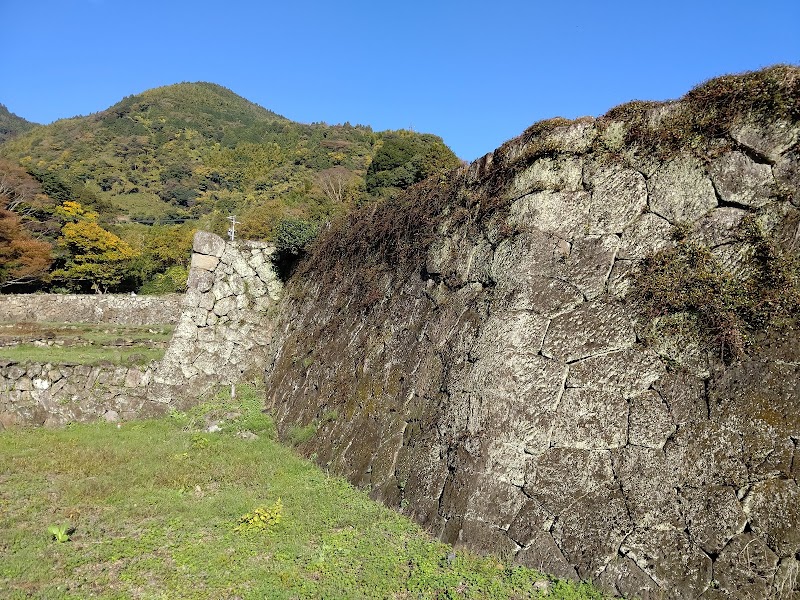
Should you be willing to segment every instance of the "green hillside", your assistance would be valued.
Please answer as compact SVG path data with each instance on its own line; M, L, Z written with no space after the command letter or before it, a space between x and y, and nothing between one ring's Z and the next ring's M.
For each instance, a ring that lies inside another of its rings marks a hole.
M5 105L0 104L0 144L13 137L28 131L36 126L36 124L28 121L10 112Z
M337 204L358 199L365 193L364 180L367 168L386 134L379 134L364 126L294 123L239 96L218 85L206 83L183 83L147 91L127 98L108 109L94 115L61 120L4 144L0 155L15 160L32 171L56 172L69 185L83 185L101 201L101 211L118 219L196 218L218 209L225 213L263 207L273 218L281 213L318 218L338 211ZM438 148L449 167L456 157L440 143ZM418 140L431 137L410 133L406 136Z
M374 198L390 197L415 182L458 165L459 160L438 136L405 131L375 132L367 125L298 124L251 102L218 85L207 83L180 83L129 96L106 110L89 116L66 119L21 133L0 145L0 158L13 168L21 167L39 183L45 196L39 196L36 220L47 220L65 200L76 201L98 213L98 222L129 243L136 252L144 252L152 233L144 226L182 222L223 234L228 226L227 216L235 212L241 222L241 237L271 240L300 223L304 240L328 220ZM126 278L120 289L132 289L143 283L141 275ZM150 264L145 277L154 275ZM58 256L52 269L59 268Z

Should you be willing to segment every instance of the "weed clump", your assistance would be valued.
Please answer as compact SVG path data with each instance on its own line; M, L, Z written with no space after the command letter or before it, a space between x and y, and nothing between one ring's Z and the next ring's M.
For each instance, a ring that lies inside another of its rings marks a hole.
M640 275L636 280L637 284L630 296L642 307L646 315L651 318L687 313L695 316L701 332L720 347L720 352L739 355L744 351L743 335L744 325L737 310L741 302L738 296L740 289L733 277L725 271L708 248L692 242L681 241L673 248L663 250L645 258L640 267Z
M62 524L58 525L51 525L48 527L48 531L51 535L52 539L59 543L64 543L70 541L71 537L71 530L68 524Z
M715 78L694 88L684 96L683 100L695 115L695 128L707 137L719 137L725 135L740 118L746 117L761 123L783 120L794 122L800 120L800 67L786 65L777 65L770 68L737 75L729 75Z
M681 237L674 247L656 252L642 260L638 277L629 297L649 319L684 314L695 322L707 346L717 348L723 361L738 358L745 355L754 332L789 326L800 314L800 256L783 249L774 236L766 234L755 218L749 218L740 225L739 237L751 250L744 269L737 274L727 271L708 247Z
M659 106L670 107L667 103L635 101L611 109L600 121L624 121L627 125L625 143L643 154L652 154L666 160L682 151L689 151L702 156L711 153L714 140L728 140L735 125L746 121L761 125L781 120L794 123L800 120L800 68L788 65L777 65L763 70L714 78L694 88L663 114L657 121L653 119L651 110Z
M301 427L299 426L291 427L287 434L287 442L293 447L298 446L308 441L316 434L317 430L316 424L312 423Z
M282 498L278 498L276 502L270 506L261 506L246 514L239 518L234 531L242 533L253 532L261 532L270 531L281 522L283 510Z

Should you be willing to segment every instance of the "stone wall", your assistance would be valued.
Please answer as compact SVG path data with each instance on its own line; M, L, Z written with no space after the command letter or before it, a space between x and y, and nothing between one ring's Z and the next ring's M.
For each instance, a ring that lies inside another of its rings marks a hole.
M212 388L262 376L272 329L266 316L282 293L282 285L275 273L272 263L273 246L245 241L227 242L214 234L199 232L195 237L187 292L178 307L175 296L158 297L38 295L0 297L0 306L10 307L5 320L77 321L138 324L178 323L162 360L143 368L0 363L0 423L61 424L74 421L90 421L100 417L128 419L162 414L170 408L191 405Z
M227 241L211 233L199 232L195 236L187 292L183 299L181 316L164 357L156 369L150 389L153 398L160 403L178 403L191 402L211 387L262 377L272 333L272 327L268 315L282 294L282 285L271 262L275 249L272 245L248 241Z
M755 222L789 254L800 253L800 123L743 120L702 145L663 151L625 143L632 124L612 117L541 127L439 182L417 189L411 208L433 203L440 218L427 253L418 262L363 256L348 262L329 286L321 283L337 264L312 255L303 278L293 281L279 319L274 362L267 367L268 402L282 431L311 424L317 432L300 450L417 520L446 541L514 556L517 562L565 577L591 579L609 591L640 598L796 598L800 592L800 353L797 330L765 332L747 357L727 364L689 333L672 338L667 330L646 344L648 323L626 299L642 260L657 249L673 247L680 236L707 248L731 274L748 269L756 251L740 233L745 218ZM675 102L653 108L637 123L636 140L690 108ZM369 231L374 212L349 225L354 230ZM379 248L384 240L369 240L361 246ZM427 239L414 229L409 239ZM420 216L409 227L425 227Z
M33 363L20 364L12 363L0 363L0 429L14 425L61 425L71 422L87 422L102 418L113 421L147 417L156 414L147 397L147 386L152 378L154 365L142 367L57 365Z
M642 139L676 140L691 121L688 104L678 102L617 112L628 115L647 109L636 123L612 116L536 128L444 180L419 186L410 208L436 201L436 228L420 260L397 261L402 253L355 257L346 267L314 255L285 298L271 265L272 247L197 234L189 286L172 343L161 363L144 372L110 368L5 365L2 375L4 401L17 403L11 412L37 422L147 414L194 401L205 389L247 378L266 364L267 399L282 432L310 424L317 433L299 449L418 521L446 541L513 556L517 562L565 577L590 579L611 592L639 598L796 598L800 593L800 350L797 324L761 333L747 355L728 362L706 349L690 330L652 332L653 320L644 317L627 299L643 259L681 238L706 248L730 274L747 272L758 252L741 230L753 222L785 252L796 256L800 249L800 122L752 120L747 113L699 143L696 136L678 148L648 147ZM383 248L393 240L380 239L356 247ZM397 225L424 228L424 215ZM379 209L361 215L365 232ZM665 121L681 127L662 136Z
M55 322L112 323L123 325L168 324L176 323L180 315L182 296L177 294L158 296L140 296L105 294L99 295L55 294L16 294L4 295L0 294L0 322Z

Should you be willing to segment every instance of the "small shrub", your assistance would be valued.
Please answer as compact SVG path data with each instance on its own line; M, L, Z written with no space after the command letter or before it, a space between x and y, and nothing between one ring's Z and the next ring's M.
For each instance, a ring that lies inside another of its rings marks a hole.
M270 507L264 506L258 507L252 512L244 515L240 517L234 530L237 532L255 532L270 531L279 524L282 518L282 513L283 507L281 499L279 497L276 502Z
M279 253L297 256L304 252L308 245L316 238L320 231L320 224L300 219L288 218L284 218L278 222L276 226L273 240Z
M192 450L204 450L208 448L211 444L210 440L206 437L200 434L193 434L190 442Z

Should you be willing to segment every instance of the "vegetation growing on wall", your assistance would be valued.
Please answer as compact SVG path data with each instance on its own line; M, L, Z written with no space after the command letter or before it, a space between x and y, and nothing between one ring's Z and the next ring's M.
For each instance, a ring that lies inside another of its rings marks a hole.
M704 155L713 150L709 144L716 140L729 138L732 126L746 122L761 124L783 120L791 123L800 120L800 68L788 65L777 65L763 70L715 78L694 88L681 99L680 109L666 111L656 123L651 118L648 111L664 103L634 101L614 108L605 115L607 119L627 122L625 143L643 154L652 153L664 159L682 150L688 150Z
M365 306L369 306L378 298L381 275L392 270L417 273L422 270L428 250L445 218L459 220L467 217L466 205L455 208L452 204L456 191L463 182L464 170L458 169L438 178L431 178L413 186L396 198L389 198L361 208L335 223L316 241L300 268L302 273L308 273L313 267L314 272L323 274L324 282L329 284L341 277L349 277L358 271L359 277L353 283L361 288Z
M754 334L760 331L786 327L800 316L800 255L784 249L775 235L766 233L755 217L749 217L740 226L740 239L748 245L743 251L748 253L744 265L734 273L728 272L708 247L688 239L680 239L675 247L662 250L650 255L643 260L629 298L637 304L648 318L685 314L694 323L707 349L713 349L725 360L741 357L746 352Z

